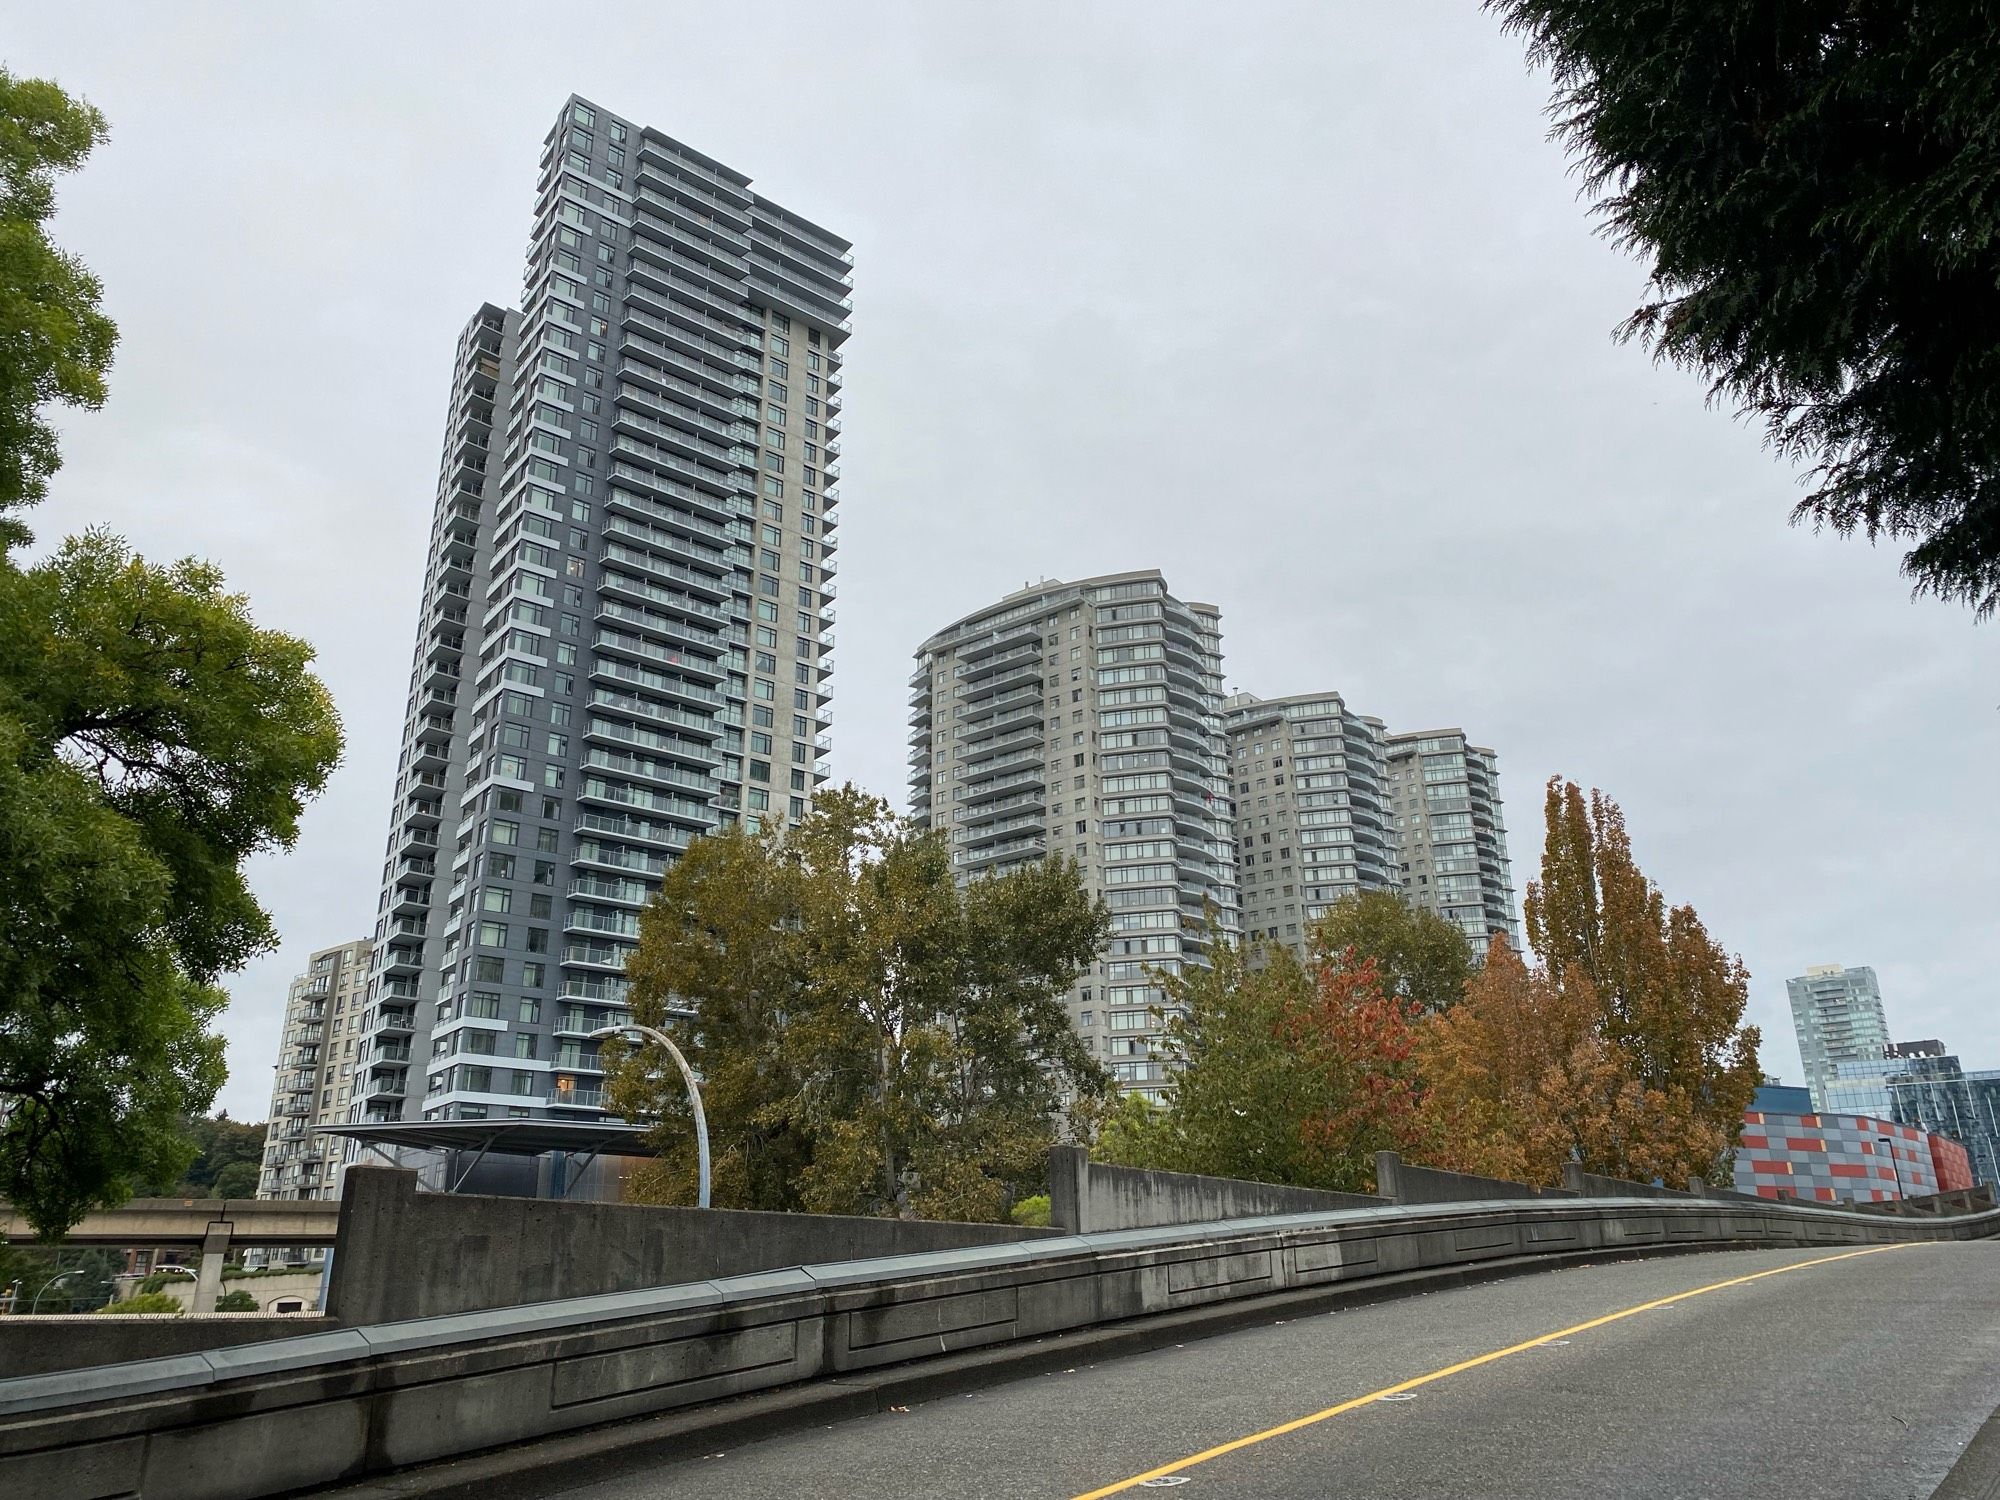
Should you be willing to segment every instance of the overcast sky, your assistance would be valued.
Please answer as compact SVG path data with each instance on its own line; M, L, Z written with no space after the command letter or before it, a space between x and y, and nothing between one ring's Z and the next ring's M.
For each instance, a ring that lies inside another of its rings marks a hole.
M1641 268L1595 237L1560 150L1545 139L1545 84L1471 0L1280 4L642 5L610 11L518 5L41 5L10 16L4 64L79 91L108 114L113 138L62 190L57 234L101 275L122 336L105 411L64 420L66 463L35 523L44 539L103 522L159 560L189 552L218 561L264 623L311 639L348 728L348 756L293 852L254 868L284 943L231 982L228 1110L265 1117L285 985L309 952L371 931L456 332L479 303L517 298L540 139L572 89L748 172L759 190L854 240L833 769L902 802L909 653L930 631L1030 580L1159 566L1180 595L1221 605L1229 684L1268 696L1329 688L1398 728L1458 725L1499 752L1517 883L1539 863L1542 782L1555 773L1606 789L1623 805L1640 865L1748 963L1768 1069L1799 1078L1783 980L1817 962L1875 965L1897 1036L1942 1036L1973 1065L2000 1066L2000 860L1995 854L2000 632L1954 606L1910 602L1893 553L1788 528L1796 478L1693 379L1609 337L1644 292Z

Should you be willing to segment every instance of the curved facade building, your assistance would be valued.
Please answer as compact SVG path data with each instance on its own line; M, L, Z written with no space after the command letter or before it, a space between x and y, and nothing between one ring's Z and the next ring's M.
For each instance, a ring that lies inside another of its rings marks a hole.
M1204 911L1232 938L1239 932L1236 873L1222 720L1220 620L1215 606L1179 600L1156 569L1031 586L948 626L922 644L910 685L910 799L916 822L948 831L953 867L960 881L1005 872L1057 852L1077 860L1089 888L1111 908L1114 932L1106 951L1071 996L1072 1021L1124 1086L1156 1094L1166 1081L1154 1008L1165 1000L1147 973L1204 961Z
M1490 937L1500 935L1517 951L1523 944L1516 911L1495 752L1470 744L1462 729L1440 729L1390 735L1385 743L1395 826L1401 853L1401 880L1404 893L1415 905L1433 911L1458 925L1476 950L1483 953Z
M1330 691L1266 700L1244 692L1228 698L1224 711L1235 797L1235 827L1243 921L1248 941L1280 941L1304 954L1308 926L1333 902L1367 889L1401 889L1399 859L1389 815L1387 765L1382 721L1352 712L1338 693Z

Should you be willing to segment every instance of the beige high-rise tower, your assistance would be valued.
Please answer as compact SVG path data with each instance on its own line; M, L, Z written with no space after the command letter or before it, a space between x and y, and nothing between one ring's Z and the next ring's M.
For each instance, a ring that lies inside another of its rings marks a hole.
M1304 956L1310 924L1334 902L1365 889L1401 889L1395 838L1387 813L1387 775L1382 721L1352 712L1338 693L1330 691L1264 700L1246 692L1233 695L1224 706L1234 787L1240 894L1248 940L1282 942Z
M354 1084L352 1069L361 1033L372 940L363 938L311 954L307 968L289 986L258 1192L259 1199L314 1199L335 1197L346 1143L313 1133L313 1126L345 1121Z
M1072 1022L1125 1087L1156 1096L1166 1084L1157 1009L1166 998L1148 972L1205 962L1204 911L1212 910L1223 934L1238 934L1236 870L1222 724L1220 622L1217 608L1176 598L1157 569L1030 586L952 624L923 643L912 679L910 780L913 817L923 826L949 830L953 867L962 881L997 873L1061 852L1077 860L1087 885L1110 905L1114 931L1107 950L1071 996Z

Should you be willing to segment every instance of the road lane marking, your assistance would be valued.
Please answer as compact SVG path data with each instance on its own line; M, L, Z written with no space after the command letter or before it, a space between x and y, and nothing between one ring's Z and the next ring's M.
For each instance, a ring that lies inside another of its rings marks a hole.
M1821 1257L1721 1281L1643 1303L1438 1369L1307 1415L1219 1445L1076 1496L1072 1500L1101 1500L1235 1452L1295 1432L1376 1402L1407 1393L1433 1382L1647 1312L1669 1307L1695 1297L1791 1272L1874 1254L1911 1248L1920 1242L1905 1242Z

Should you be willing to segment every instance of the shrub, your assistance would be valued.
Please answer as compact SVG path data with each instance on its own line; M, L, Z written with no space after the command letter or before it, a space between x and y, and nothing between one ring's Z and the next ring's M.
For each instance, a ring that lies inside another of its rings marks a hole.
M1049 1227L1051 1222L1051 1202L1048 1194L1039 1194L1022 1199L1014 1204L1009 1215L1014 1224L1025 1227Z
M214 1310L218 1312L256 1312L259 1306L254 1294L243 1290L233 1290L221 1294L216 1301Z
M124 1301L109 1303L93 1311L120 1315L133 1314L154 1314L179 1315L185 1312L185 1308L177 1300L163 1292L142 1293Z

